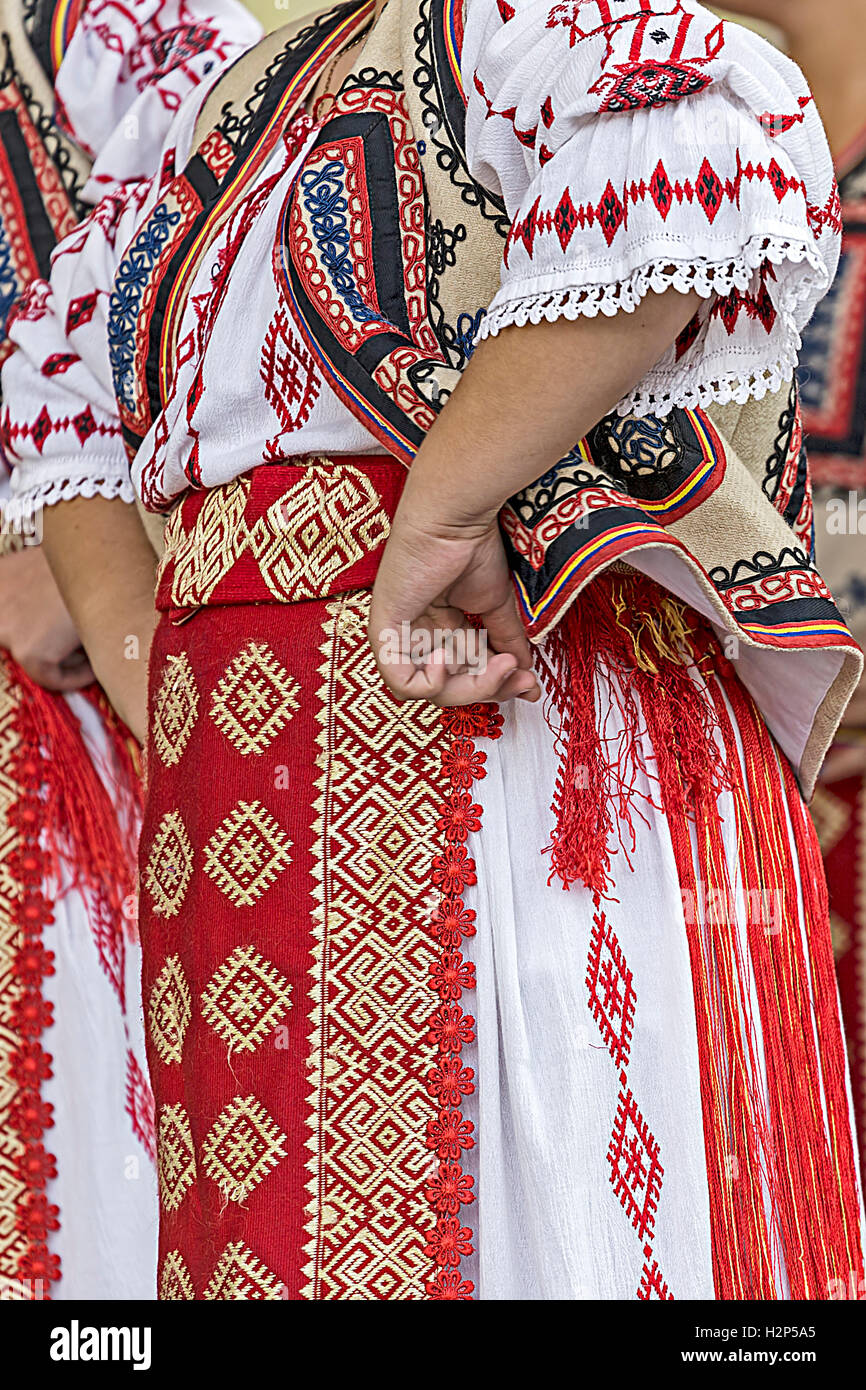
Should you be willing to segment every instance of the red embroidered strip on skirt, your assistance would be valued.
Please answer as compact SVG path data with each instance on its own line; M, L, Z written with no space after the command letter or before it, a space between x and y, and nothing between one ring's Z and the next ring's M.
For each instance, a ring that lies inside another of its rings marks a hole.
M403 471L388 463L343 460L331 470L265 467L234 487L188 499L170 534L158 601L164 610L152 656L148 803L142 841L142 932L149 1059L156 1093L160 1184L160 1297L213 1299L468 1298L473 1286L458 1271L472 1236L460 1213L473 1199L460 1157L473 1140L460 1106L474 1079L460 1057L474 1024L460 1001L473 982L459 945L474 928L460 892L476 878L464 841L479 819L470 788L483 763L474 737L499 732L497 711L481 706L444 720L434 708L397 704L379 681L364 633L376 547L398 498Z
M0 784L0 1159L0 1299L49 1300L63 1273L55 1245L63 1215L46 1193L58 1171L58 1160L50 1148L54 1106L43 1097L43 1085L54 1076L58 1063L50 1052L54 1006L44 997L44 979L54 974L54 895L61 877L84 894L95 918L99 912L103 959L110 968L123 949L122 903L134 888L134 849L129 840L133 804L139 796L138 775L130 737L95 686L86 693L101 715L112 757L117 805L112 801L92 761L78 721L64 697L37 687L5 652L0 652L0 748L3 757ZM144 1144L151 1098L146 1079L138 1076L137 1103L129 1115Z

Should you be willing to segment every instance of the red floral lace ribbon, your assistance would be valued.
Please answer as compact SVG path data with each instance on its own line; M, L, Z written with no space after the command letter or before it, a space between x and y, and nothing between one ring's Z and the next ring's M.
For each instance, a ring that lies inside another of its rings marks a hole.
M432 886L439 900L430 922L439 952L431 970L431 984L440 1000L431 1020L431 1040L439 1050L437 1060L426 1080L438 1107L436 1118L428 1123L427 1145L439 1159L438 1171L427 1183L426 1196L437 1217L426 1251L437 1267L426 1288L431 1300L471 1301L474 1283L461 1277L461 1260L473 1253L473 1233L461 1217L461 1209L474 1201L473 1178L463 1170L463 1153L474 1147L474 1125L462 1115L463 1098L475 1092L473 1069L463 1065L462 1049L475 1040L475 1019L464 1011L461 1001L465 990L475 989L475 967L461 953L464 939L475 935L475 912L465 906L463 893L477 882L476 864L467 850L467 836L481 828L482 807L472 799L473 784L485 776L486 754L475 747L476 737L500 738L504 721L496 706L478 704L443 711L442 721L447 737L442 748L442 769L451 789L445 799L437 826L443 840L442 852L433 861Z

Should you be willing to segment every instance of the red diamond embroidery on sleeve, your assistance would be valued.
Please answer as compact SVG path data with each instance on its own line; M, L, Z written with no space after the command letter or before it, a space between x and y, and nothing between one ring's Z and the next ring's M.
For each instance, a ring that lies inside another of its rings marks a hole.
M93 292L70 301L67 314L66 327L67 334L87 323L91 320L97 303L97 292Z
M737 163L736 175L723 181L705 157L695 179L672 182L660 160L649 182L632 180L617 191L610 179L598 202L573 203L567 188L553 207L542 210L540 196L524 216L515 218L506 240L505 261L507 266L511 247L521 242L531 258L536 237L556 233L565 250L576 228L593 227L597 221L608 245L612 245L622 227L628 225L630 208L651 200L664 222L676 204L700 205L710 224L714 223L726 200L736 205L741 195L743 184L767 182L780 203L789 195L805 196L805 185L793 175L786 175L775 159L769 166ZM835 230L841 228L839 195L836 189L823 209L807 204L807 215L814 234L820 238L825 227ZM502 115L491 108L490 115ZM563 217L564 206L568 215Z
M695 193L711 225L721 209L724 193L723 185L708 161L705 157L695 187Z
M80 360L77 354L59 352L50 355L42 364L41 373L49 378L66 372L69 367Z

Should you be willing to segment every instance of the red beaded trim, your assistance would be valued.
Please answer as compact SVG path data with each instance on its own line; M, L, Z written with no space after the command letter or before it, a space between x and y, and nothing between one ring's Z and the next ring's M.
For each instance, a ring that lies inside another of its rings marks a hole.
M15 1228L22 1235L24 1248L18 1257L16 1270L24 1294L29 1283L31 1300L49 1299L51 1285L61 1277L60 1258L48 1249L48 1234L59 1229L59 1209L48 1202L45 1192L47 1182L56 1176L56 1160L42 1142L46 1130L53 1126L53 1107L42 1099L42 1083L52 1076L52 1057L42 1048L41 1037L52 1021L52 1005L43 998L42 979L54 973L54 954L43 947L43 929L53 922L53 906L41 891L51 872L51 856L40 844L45 819L42 792L46 778L45 758L26 715L26 699L21 699L15 716L16 745L7 769L19 792L7 815L9 823L17 843L6 865L20 892L12 911L18 944L11 982L13 997L9 1017L18 1042L8 1056L9 1078L15 1090L8 1115L9 1125L22 1144L15 1171L21 1185L15 1204Z
M447 736L442 751L442 770L452 790L446 795L437 825L443 840L442 852L433 860L432 885L439 900L430 925L439 953L431 968L429 979L440 1001L431 1019L430 1036L438 1051L437 1061L427 1077L428 1088L437 1105L437 1117L428 1124L427 1145L439 1157L438 1173L426 1183L426 1196L436 1216L436 1224L425 1251L437 1267L426 1287L431 1300L471 1301L474 1283L461 1277L461 1261L473 1252L473 1233L460 1216L461 1208L474 1201L473 1178L462 1171L462 1153L474 1146L474 1125L462 1117L462 1097L474 1093L474 1070L462 1064L462 1048L475 1040L475 1019L460 1006L464 990L475 988L474 964L465 960L461 950L464 938L475 935L475 912L465 907L464 890L477 882L476 866L466 847L467 836L481 827L481 807L473 801L472 787L485 773L486 754L475 748L476 737L500 738L503 720L496 706L476 704L444 711L441 720Z

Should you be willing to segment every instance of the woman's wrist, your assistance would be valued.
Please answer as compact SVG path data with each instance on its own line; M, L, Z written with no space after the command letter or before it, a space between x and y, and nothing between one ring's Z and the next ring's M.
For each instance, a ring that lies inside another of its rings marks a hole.
M127 593L120 602L112 603L108 595L91 595L91 601L83 605L79 617L81 639L97 679L119 714L140 740L144 738L148 661L157 618L152 592Z
M483 535L496 527L500 510L510 495L506 480L497 476L497 471L484 465L485 454L479 450L479 462L475 465L457 452L448 425L454 423L442 417L437 421L411 465L397 516L410 520L419 531L447 539L453 537L464 538ZM469 447L470 455L476 452L472 443Z
M438 492L430 493L419 486L402 497L391 531L402 529L421 538L434 538L442 541L479 539L498 526L498 507L475 512L460 504L459 500L446 500Z

